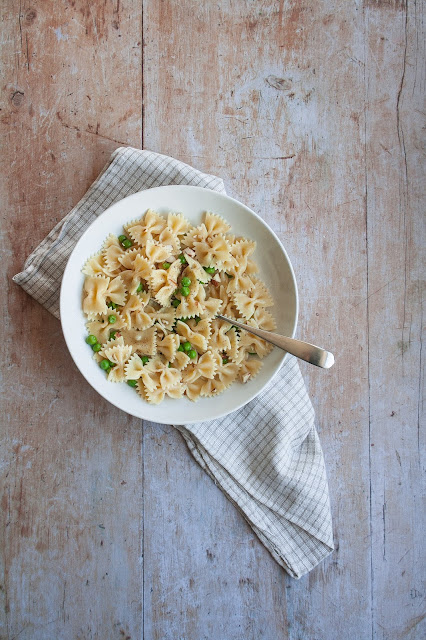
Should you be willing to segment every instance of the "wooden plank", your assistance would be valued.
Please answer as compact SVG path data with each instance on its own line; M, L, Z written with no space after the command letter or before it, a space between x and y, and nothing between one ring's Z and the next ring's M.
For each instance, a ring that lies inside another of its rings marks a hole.
M370 435L372 494L373 632L376 638L420 639L426 637L426 612L424 604L425 528L423 498L425 494L424 475L424 420L422 398L424 380L422 354L422 301L424 297L424 264L422 260L426 238L424 220L424 154L421 150L423 134L425 34L420 5L402 2L391 6L381 3L370 3L365 15L368 50L367 85L367 102L368 258L369 270L368 297L371 427Z
M268 555L261 554L261 571L251 563L250 533L229 503L222 503L220 520L211 515L212 529L202 527L191 554L185 549L197 530L195 516L206 508L193 488L186 458L174 451L173 468L169 460L169 447L159 447L147 432L144 443L145 457L153 445L159 468L166 469L171 493L158 493L151 504L145 503L145 539L149 550L150 570L145 577L145 592L167 593L165 614L146 607L145 624L159 638L167 636L173 612L191 610L192 637L210 637L207 609L218 626L225 617L230 638L316 638L369 637L371 630L369 526L368 402L366 310L365 182L362 168L364 112L363 19L358 7L336 2L311 4L262 2L184 3L144 1L145 99L144 146L169 154L226 178L227 190L258 211L278 233L294 262L301 295L300 334L334 350L339 360L335 369L328 373L304 369L317 410L329 470L336 539L339 550L317 570L298 583L286 578L287 603L265 632L260 611L283 597L282 573ZM185 573L201 584L206 564L205 551L215 543L232 549L232 562L220 564L221 578L202 607L193 609L194 595L190 590L173 590L173 585L183 586L179 556L164 559L164 537L155 538L157 523L163 513L179 524L174 543L189 555ZM244 609L243 593L228 589L229 604L208 609L210 603L223 602L223 580L234 586L243 577L249 577L258 596L254 598L255 619L251 631L241 630L231 612ZM170 479L179 478L179 501ZM209 480L199 478L211 495ZM282 629L285 615L288 631Z
M259 638L287 638L285 591L285 576L276 564L272 568L266 581L262 575L270 562L269 554L259 543L251 529L227 499L189 455L183 440L174 428L145 423L144 440L144 638L155 640L229 638L233 640Z
M112 152L120 143L141 144L141 12L137 0L122 3L48 2L4 2L2 6L2 63L6 78L0 114L2 149L2 255L8 266L3 281L3 353L5 357L2 408L2 483L0 637L30 639L133 637L141 636L142 614L141 512L141 423L124 415L104 401L86 384L70 360L58 322L11 282L11 276L20 269L27 255L61 217L77 202Z

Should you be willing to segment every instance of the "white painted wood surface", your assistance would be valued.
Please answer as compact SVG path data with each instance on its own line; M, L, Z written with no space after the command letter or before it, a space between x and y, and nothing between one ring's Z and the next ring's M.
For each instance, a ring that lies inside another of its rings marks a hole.
M41 639L73 638L270 640L419 639L425 635L422 487L424 440L422 404L423 370L421 342L424 277L421 258L424 245L424 4L411 0L320 1L316 3L228 0L221 2L130 0L108 2L5 0L1 23L4 78L1 107L3 254L7 262L2 303L4 323L1 471L2 495L0 601L0 638ZM298 279L301 301L298 335L324 345L336 354L337 364L328 373L301 365L316 409L329 476L337 550L319 567L299 582L286 577L241 517L189 455L174 428L139 422L115 410L87 387L68 356L58 323L10 281L29 252L82 195L114 149L123 143L172 155L224 178L229 192L259 212L278 234L290 254Z

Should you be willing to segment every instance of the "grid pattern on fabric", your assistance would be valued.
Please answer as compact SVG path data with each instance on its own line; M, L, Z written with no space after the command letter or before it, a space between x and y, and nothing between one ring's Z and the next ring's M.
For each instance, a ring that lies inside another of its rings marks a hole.
M205 174L185 164L167 156L148 151L142 151L130 148L119 148L112 155L107 165L85 195L69 214L62 219L27 259L22 272L14 276L13 280L59 319L59 299L60 285L65 267L72 251L79 238L96 217L112 205L125 197L146 189L166 185L178 185L182 184L205 187L225 194L224 182L217 177Z
M223 418L193 425L175 425L184 438L192 455L239 510L278 563L293 577L299 578L313 568L333 550L332 530L328 487L322 451L314 424L314 413L296 359L291 357L283 366L271 385L259 396L237 411ZM54 228L28 258L21 273L12 279L59 319L59 294L62 277L68 258L78 240L93 220L112 204L133 193L156 186L179 184L199 186L226 193L222 179L201 172L177 160L157 153L129 148L119 148L112 155L106 166L80 202Z

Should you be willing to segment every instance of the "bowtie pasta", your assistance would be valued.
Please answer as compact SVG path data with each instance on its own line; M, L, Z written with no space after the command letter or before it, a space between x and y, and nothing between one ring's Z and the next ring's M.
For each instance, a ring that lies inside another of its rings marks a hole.
M274 318L267 309L273 306L273 300L267 288L256 276L258 269L252 258L256 242L232 235L230 225L220 216L210 212L205 213L203 222L194 228L180 213L170 213L165 217L149 209L141 219L129 222L120 236L109 235L98 253L88 259L82 270L85 276L82 307L87 317L87 342L91 347L95 358L111 382L127 382L147 402L157 404L166 397L179 398L185 395L192 401L221 393L236 381L244 383L256 376L262 365L262 359L273 349L270 344L217 318L218 313L259 328L273 330L276 326Z

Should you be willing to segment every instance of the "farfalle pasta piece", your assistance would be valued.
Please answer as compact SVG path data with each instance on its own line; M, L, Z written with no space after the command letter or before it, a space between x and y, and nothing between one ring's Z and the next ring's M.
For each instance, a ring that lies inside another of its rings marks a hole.
M82 271L83 274L90 276L102 275L109 276L110 274L107 269L104 260L104 258L101 252L99 252L88 259L84 265Z
M259 281L257 280L253 283L254 287L250 291L243 293L238 293L234 294L234 303L238 311L244 318L249 319L252 317L257 307L267 307L273 305L273 300L267 288Z
M186 218L184 217L182 213L169 213L167 219L167 227L177 236L181 236L185 234L190 228L190 224Z
M124 325L124 324L119 314L116 314L116 322L112 326L108 319L108 315L103 315L96 317L96 319L88 322L86 326L89 335L93 335L98 339L99 344L103 345L109 340L110 336L112 330L120 330Z
M106 358L116 365L110 368L108 375L108 380L114 382L120 382L125 380L125 365L132 353L132 347L117 340L115 345L104 349L103 352Z
M182 382L186 384L193 382L198 379L201 375L196 363L193 363L191 360L191 363L183 370L182 375Z
M216 376L212 379L208 379L200 378L200 380L203 380L203 384L201 388L201 396L206 397L211 397L217 395L225 390L225 384L221 381Z
M154 326L141 332L141 337L138 341L138 346L137 350L140 354L148 356L154 356L157 351L157 334Z
M237 292L245 292L253 288L253 283L251 279L247 274L241 273L235 269L231 271L232 278L230 278L227 286L227 290L230 294Z
M194 331L185 323L179 320L176 322L176 331L181 337L181 343L189 341L194 349L196 349L199 353L204 352L207 348L210 331L209 321L205 319L199 323L195 331Z
M228 388L236 378L239 370L240 364L229 362L231 363L222 364L218 369L215 376L219 381L223 383L224 388Z
M138 249L134 249L127 252L121 257L119 259L124 270L120 272L120 276L125 284L127 291L131 294L135 294L141 282L144 286L144 290L148 290L147 284L149 285L153 269L149 261L142 255Z
M125 343L131 345L134 353L138 353L142 355L154 355L156 352L152 342L154 334L156 340L156 331L155 327L145 329L141 330L136 328L129 329L125 328L120 329L117 335L123 337Z
M144 369L144 365L139 355L137 354L133 354L124 368L125 376L126 380L139 380L141 377Z
M220 216L211 212L206 212L204 222L208 235L211 236L219 234L224 234L230 230L230 225Z
M152 390L145 386L144 392L146 401L151 404L158 404L162 402L165 396L165 390L160 387L156 387Z
M187 247L193 248L195 242L201 242L206 240L208 236L208 233L205 225L203 223L196 227L192 227L181 240L182 244Z
M207 273L203 268L201 264L195 259L189 255L185 254L185 256L188 266L181 275L191 277L191 275L197 280L202 282L204 284L208 283L212 279L212 274Z
M192 298L183 298L177 310L176 314L176 318L190 318L199 315L202 309L201 303L200 303Z
M157 351L165 357L168 362L172 362L174 360L177 350L179 346L180 342L179 336L176 334L167 334L162 340L157 342Z
M124 255L124 250L120 244L118 238L114 234L110 234L106 239L103 245L102 249L102 253L104 261L106 268L110 274L114 274L118 272L121 268L121 264L119 259Z
M156 373L150 372L144 369L141 373L141 377L139 381L143 383L144 390L147 391L153 392L154 390L159 388L159 383L160 373Z
M246 331L242 331L240 337L240 347L244 348L245 352L250 353L256 353L261 359L271 352L273 345L252 334Z
M197 368L200 374L205 378L210 379L214 378L216 372L219 365L217 358L211 351L206 351L199 359L197 364Z
M174 386L166 390L166 395L171 398L176 399L182 398L185 392L185 385L179 383Z
M177 399L182 397L185 391L185 386L179 383L175 385L166 389L159 386L152 391L146 388L144 390L144 396L147 401L152 404L158 404L167 396L174 399Z
M146 244L145 249L146 256L150 263L153 264L167 261L170 256L170 252L172 251L172 247L168 245L162 245L157 243L152 240L147 240Z
M98 275L96 276L86 276L83 288L83 300L82 307L84 312L91 318L97 315L108 313L108 308L106 302L108 287L110 280L108 277Z
M186 353L181 351L177 351L175 354L174 358L170 363L172 367L178 369L182 372L188 366L191 361L189 357Z
M142 247L145 247L148 241L153 239L153 234L160 234L166 226L166 222L164 218L150 208L141 219L130 223L124 226L125 231L129 234L133 241Z
M198 242L199 241L194 242L194 247L198 262L203 266L209 267L213 265L216 269L221 270L232 265L233 258L230 253L230 249L225 237L222 235L218 235L204 241Z
M171 252L175 254L180 253L180 241L177 235L167 226L159 235L159 236L154 238L161 244L171 247Z
M170 304L170 300L178 285L178 278L182 266L180 260L176 260L170 265L168 269L157 269L152 272L151 279L151 284L152 292L157 302L163 306L167 306Z
M108 286L106 294L110 301L120 306L124 306L126 299L126 289L120 274L111 280Z
M221 351L226 351L231 348L230 338L226 335L230 325L226 322L218 319L216 319L211 322L211 333L208 344L210 349Z
M106 354L106 350L113 347L117 346L121 347L126 345L122 336L118 336L115 338L110 337L99 352L95 354L95 356L102 359L107 357Z
M240 239L233 243L230 248L230 253L233 258L235 258L235 264L233 273L237 273L242 274L246 271L248 259L256 249L256 243L248 240L244 240Z
M221 311L223 304L222 300L218 298L209 298L202 303L202 310L200 313L200 317L204 319L205 318L210 319L214 318L217 314L221 313Z
M248 357L247 359L243 360L240 366L238 373L238 380L244 384L256 376L259 372L263 365L262 361L257 359L253 357Z
M174 307L170 306L168 307L160 308L155 312L154 317L154 322L161 328L165 330L171 330L173 326L175 319L176 315L176 311Z
M250 258L247 262L246 270L245 275L249 275L250 276L255 274L258 273L258 267L256 263L252 260Z
M202 389L206 381L204 378L199 377L195 380L186 384L186 396L192 401L196 401L200 397Z
M255 311L251 319L246 324L269 331L273 331L276 327L276 322L273 316L266 309L262 307L258 307Z
M150 323L151 319L147 315L144 309L149 299L149 294L145 293L141 295L136 294L130 295L126 303L120 311L120 315L124 323L126 328L145 328Z
M172 368L166 367L160 372L160 385L162 389L167 390L177 385L181 380L182 374L180 370Z

